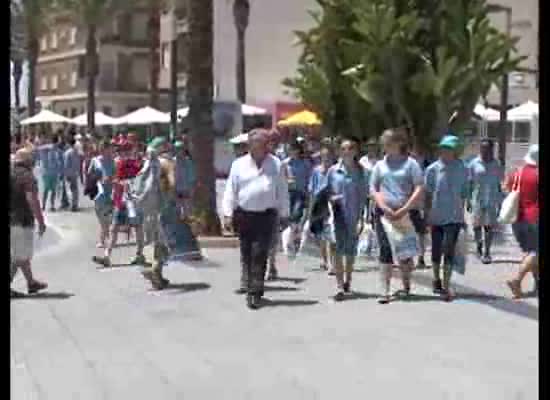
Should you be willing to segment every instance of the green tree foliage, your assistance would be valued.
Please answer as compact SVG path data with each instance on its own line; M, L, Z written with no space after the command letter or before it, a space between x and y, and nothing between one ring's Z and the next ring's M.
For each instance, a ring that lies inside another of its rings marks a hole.
M339 133L353 133L362 137L378 135L383 128L409 126L418 144L425 147L447 129L451 116L455 114L453 129L458 130L470 119L476 102L486 95L491 85L498 83L503 74L517 70L522 58L514 55L516 39L508 37L491 26L485 0L318 0L320 11L311 13L316 25L308 31L295 33L303 51L296 77L285 81L297 97L317 111L330 129Z

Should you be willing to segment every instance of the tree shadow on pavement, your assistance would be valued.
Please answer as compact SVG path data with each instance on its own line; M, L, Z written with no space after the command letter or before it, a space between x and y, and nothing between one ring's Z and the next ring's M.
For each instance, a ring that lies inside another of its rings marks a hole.
M305 306L310 306L318 304L319 302L315 300L279 300L263 299L262 306L267 307L273 307L284 306L288 307Z
M75 295L73 293L65 292L42 292L38 293L29 295L24 295L18 298L12 298L12 300L23 300L27 299L34 300L66 300Z
M411 293L407 296L402 296L398 294L394 294L394 300L391 301L412 302L410 303L419 302L426 302L435 301L439 302L442 301L441 297L437 295L424 295Z

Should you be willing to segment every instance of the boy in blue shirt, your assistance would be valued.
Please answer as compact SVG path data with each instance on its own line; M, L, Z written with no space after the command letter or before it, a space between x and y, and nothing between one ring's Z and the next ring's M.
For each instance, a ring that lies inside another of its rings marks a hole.
M444 137L439 144L440 152L439 160L428 167L426 171L425 182L426 197L428 213L428 222L432 228L432 258L434 278L433 286L434 292L443 295L446 301L451 301L453 297L450 288L450 282L454 260L455 249L460 230L464 224L464 205L468 192L468 177L467 170L464 164L458 157L460 146L459 137L449 135ZM440 272L443 258L443 282L441 281Z

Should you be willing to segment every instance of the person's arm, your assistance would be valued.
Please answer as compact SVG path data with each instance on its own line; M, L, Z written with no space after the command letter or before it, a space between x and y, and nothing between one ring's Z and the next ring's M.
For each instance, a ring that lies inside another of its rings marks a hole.
M394 215L397 220L405 215L414 207L415 207L421 198L424 192L424 176L422 171L417 162L413 162L410 170L414 187L413 191L411 195L408 199L404 206L399 209Z
M226 220L226 225L230 225L230 221L233 216L234 209L237 207L238 185L238 178L236 169L234 161L231 167L229 176L226 182L224 193L222 201L222 208L223 214Z
M372 174L370 180L370 192L375 201L376 205L383 211L385 215L392 217L394 213L392 209L388 207L385 201L384 196L380 190L381 178L380 168L378 164L372 169Z
M31 182L29 186L25 192L26 198L30 206L34 216L38 223L39 227L39 235L42 236L46 230L46 226L44 221L44 217L42 211L38 195L38 191L36 185L32 179L33 178L29 178Z
M290 213L290 205L288 187L287 179L284 175L283 165L282 164L277 177L276 188L276 193L278 213L279 217L283 220L288 220Z

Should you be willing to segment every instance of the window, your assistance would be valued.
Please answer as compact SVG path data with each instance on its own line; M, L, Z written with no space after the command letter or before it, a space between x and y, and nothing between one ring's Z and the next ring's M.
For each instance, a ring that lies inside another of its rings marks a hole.
M72 88L74 88L78 85L77 84L78 75L76 71L72 71L74 72L71 72L71 79L70 84Z
M77 29L76 27L72 27L70 31L70 36L69 41L70 45L75 45L76 43Z
M514 139L513 141L517 143L528 143L530 142L531 130L531 126L530 122L515 122L514 125Z
M161 57L161 64L163 69L169 69L170 67L170 47L169 43L164 43L162 44Z
M41 77L41 85L40 87L42 91L46 91L48 88L48 77L45 75Z
M43 36L40 41L40 50L43 51L47 51L48 46L47 43L47 36Z
M73 118L77 116L77 109L75 108L71 108L70 115L71 118Z
M66 109L62 111L62 115L65 117L68 117L68 109L67 111Z
M58 88L58 76L59 75L55 74L51 76L51 89L53 90L57 90Z
M58 38L56 30L51 33L51 48L53 49L57 49L58 43Z

